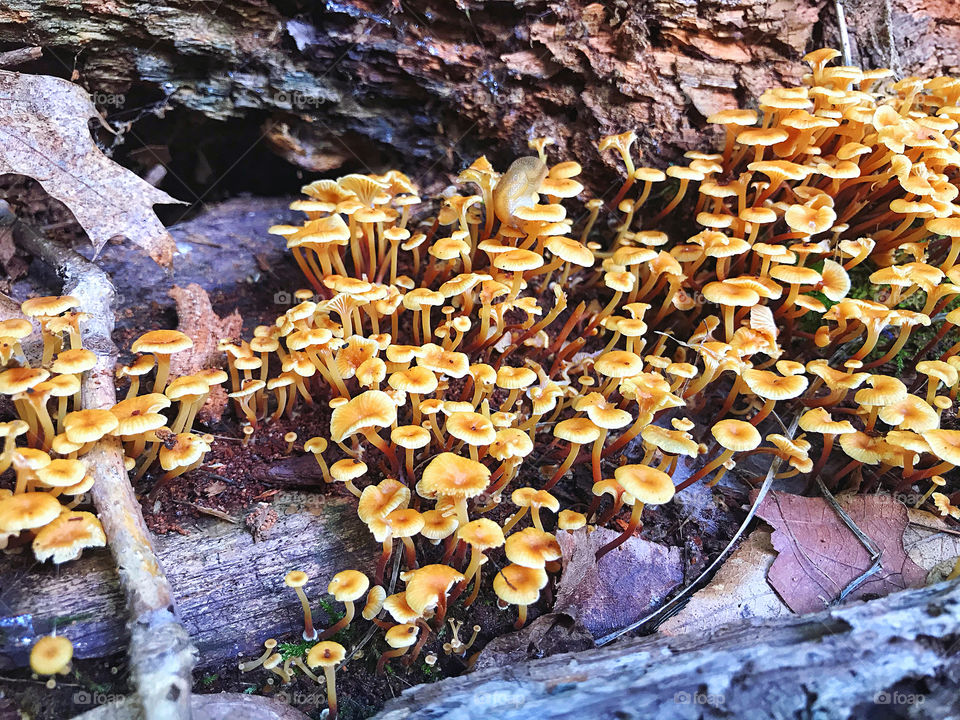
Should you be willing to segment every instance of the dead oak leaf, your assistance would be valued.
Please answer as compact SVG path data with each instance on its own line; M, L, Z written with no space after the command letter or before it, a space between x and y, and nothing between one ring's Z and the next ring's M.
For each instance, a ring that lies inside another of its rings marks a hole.
M122 235L144 249L160 265L170 265L175 247L173 240L153 211L153 204L172 204L180 202L103 155L94 143L87 121L100 118L86 91L79 86L59 78L0 71L0 172L26 175L38 181L47 193L64 203L87 233L97 253L110 238Z
M769 571L768 580L790 609L799 614L823 610L836 600L843 588L869 568L872 562L869 553L823 498L810 498L784 493L770 493L759 506L757 515L774 527L772 542L778 554ZM908 520L906 508L892 497L883 495L855 495L837 499L854 523L882 550L880 571L865 581L848 597L852 600L886 595L899 590L924 585L925 573L904 551L903 536Z

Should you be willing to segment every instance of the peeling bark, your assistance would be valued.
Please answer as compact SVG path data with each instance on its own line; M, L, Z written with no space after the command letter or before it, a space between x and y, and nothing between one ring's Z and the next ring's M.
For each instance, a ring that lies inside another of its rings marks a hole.
M264 122L265 140L283 157L314 172L334 171L342 165L367 165L376 170L401 158L413 177L438 169L453 170L483 151L499 162L525 150L527 137L548 134L558 139L558 153L582 161L588 179L612 181L613 157L598 158L594 143L601 134L637 128L645 163L660 164L701 143L703 117L723 107L752 103L769 85L797 82L806 69L799 57L818 44L839 44L833 3L820 0L707 1L647 0L638 3L535 0L510 3L490 0L460 2L345 0L316 6L298 0L221 3L169 0L161 5L140 0L122 0L86 5L82 15L69 4L11 0L0 6L0 41L39 43L60 57L76 57L79 79L91 92L124 93L135 87L153 87L173 106L182 106L212 118L247 117ZM946 0L845 0L856 62L891 66L903 73L937 73L960 65L960 6Z

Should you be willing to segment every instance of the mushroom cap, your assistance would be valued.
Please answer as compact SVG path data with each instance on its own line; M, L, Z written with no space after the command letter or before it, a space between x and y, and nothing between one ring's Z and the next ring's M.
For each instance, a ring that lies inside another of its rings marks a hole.
M419 394L428 394L434 392L438 386L438 380L433 370L423 366L419 365L392 373L388 379L389 386L394 389Z
M621 350L613 350L602 354L597 359L594 365L595 370L606 377L619 378L635 376L642 372L644 364L642 358L635 353Z
M620 466L615 471L614 475L617 482L637 501L647 504L659 505L668 502L673 498L675 491L673 482L670 476L663 472L647 466L637 464Z
M773 372L765 370L748 369L743 371L742 376L751 391L763 399L781 400L790 399L798 396L803 393L808 384L807 378L801 375L779 375Z
M79 305L79 300L70 294L65 296L46 296L31 298L23 302L21 305L22 312L29 317L49 317L61 314Z
M558 515L558 528L561 530L573 531L581 528L586 525L586 517L584 514L568 509L560 511Z
M536 269L540 267L544 264L543 257L539 254L530 250L520 249L513 249L496 254L493 259L493 264L497 269L514 272L522 272Z
M15 367L0 372L0 393L10 395L24 392L47 379L50 375L49 371L43 368Z
M675 454L681 454L695 458L699 451L697 442L686 432L678 430L671 430L652 424L641 429L641 436L643 440L657 447L666 453Z
M490 482L490 471L483 464L450 452L443 452L432 459L423 471L418 487L418 492L425 497L431 497L437 495L461 498L470 498L481 494Z
M193 347L193 342L185 333L175 330L163 329L148 332L138 338L131 346L132 352L147 352L159 355L170 355Z
M887 424L895 426L899 429L914 431L920 433L938 428L940 419L938 413L920 397L908 393L904 398L896 402L882 406L878 413L878 418Z
M474 412L456 412L449 416L445 425L446 431L456 438L463 441L468 445L477 446L489 445L496 440L497 432L491 420L482 414Z
M759 446L762 439L760 434L754 426L747 422L731 419L724 419L715 424L711 429L711 433L720 445L727 449L739 452L752 450Z
M494 591L501 600L507 603L517 605L530 605L538 600L541 589L547 584L548 576L543 568L532 568L515 564L510 564L505 567L494 577L493 584Z
M51 675L63 672L71 662L73 655L73 646L70 640L64 636L57 636L53 635L40 637L31 649L29 662L33 672L42 675Z
M164 394L171 400L179 400L203 395L209 392L210 384L203 378L193 375L185 375L176 378L170 382L164 390ZM236 367L240 368L239 363Z
M441 597L445 595L453 585L465 579L463 574L448 566L439 564L432 564L401 574L406 583L405 596L409 607L421 617L428 610L436 607Z
M59 488L72 486L82 481L86 473L86 467L83 461L72 459L54 459L43 467L35 470L36 476L42 484L48 487L55 487Z
M307 654L307 666L312 669L318 667L333 667L344 660L346 653L345 649L341 644L331 641L321 641L314 645Z
M500 526L491 520L484 518L472 521L460 527L457 532L457 537L478 550L485 550L502 546L505 541L504 535Z
M824 408L814 408L803 413L799 420L799 426L806 432L814 432L823 434L836 435L846 434L856 432L854 426L847 420L835 421Z
M840 444L845 453L852 458L866 464L877 464L883 460L885 442L883 438L870 436L862 432L857 432L840 435Z
M62 507L59 501L49 493L41 492L27 492L9 496L0 500L0 533L15 533L28 529L39 528L55 520L61 513Z
M80 390L81 384L76 375L69 374L65 375L57 375L33 388L35 390L39 390L41 386L45 386L51 396L56 397L69 397L75 394Z
M430 444L431 436L430 431L423 427L418 425L404 425L394 428L391 432L391 441L397 445L406 449L419 449L425 447Z
M87 409L68 413L64 419L64 431L67 437L71 442L80 443L94 442L116 429L119 424L117 417L108 410L98 409Z
M593 252L580 242L564 236L553 236L546 241L545 246L549 251L564 261L576 265L583 267L592 267L595 260Z
M284 577L284 584L289 587L296 588L305 586L309 579L308 573L298 570L294 570L288 572Z
M881 406L898 402L904 399L907 394L907 388L903 382L895 378L884 375L870 375L866 381L873 387L859 389L854 396L857 403L862 405Z
M395 422L397 417L397 406L385 392L377 390L369 390L353 398L349 402L334 409L330 419L331 439L338 442L363 429L386 427Z
M529 368L523 367L515 367L503 366L497 371L496 380L496 386L501 388L513 390L526 388L533 384L537 380L537 376L535 372Z
M372 485L363 489L358 504L358 514L361 520L368 523L377 518L383 518L392 511L400 507L405 507L409 502L411 495L410 490L403 484L392 478L387 478L376 485Z
M356 570L348 569L338 573L333 577L328 585L328 592L334 596L336 600L341 602L350 601L355 601L362 597L367 591L370 585L370 581L364 573Z
M706 284L702 289L703 295L710 302L721 305L733 307L738 306L752 306L759 303L760 297L756 291L750 288L725 281L715 281Z
M347 482L358 478L364 475L368 469L366 463L353 458L345 458L336 462L330 466L330 472L333 479L339 482Z
M405 591L385 597L382 606L391 616L397 623L408 623L416 621L422 615L412 609L407 602Z
M558 560L561 556L561 549L554 535L533 527L529 527L512 534L505 541L505 555L511 562L525 567L538 568L543 568L547 562Z
M419 627L415 624L399 624L390 628L385 634L385 642L392 648L396 649L410 647L416 643L419 631Z
M374 533L375 539L381 542L391 537L401 538L414 536L423 528L424 522L420 513L412 508L398 508L387 514L380 523L375 521L369 524L371 529Z
M533 450L533 444L528 434L517 428L506 427L497 431L495 439L488 447L488 454L495 459L502 461L511 458L527 457Z
M570 418L557 423L554 429L554 435L559 438L575 444L583 444L596 441L600 437L601 433L600 428L587 418Z
M375 585L369 589L366 602L361 612L361 616L366 620L370 620L378 615L383 608L386 592L381 585Z
M62 514L37 532L32 544L34 554L38 561L43 562L50 558L57 564L74 560L79 557L84 548L106 546L106 538L100 522L91 512L71 511Z
M0 336L21 340L31 335L33 331L33 326L31 322L22 318L11 318L0 322Z
M164 444L159 451L159 458L162 468L167 471L177 468L189 466L201 460L204 454L210 450L210 445L203 440L201 436L188 432L175 435L172 445Z
M960 431L956 430L933 429L922 433L923 437L927 442L935 455L940 458L956 466L960 464Z
M421 516L425 524L419 533L430 540L441 540L450 536L458 527L458 520L455 513L450 513L437 509L425 511Z
M76 348L60 352L50 367L52 371L57 373L74 374L84 372L93 368L96 363L96 356L92 351L82 348Z
M917 371L926 375L932 380L935 378L946 385L951 387L958 383L958 373L956 369L947 362L936 360L925 360L917 363L916 367Z

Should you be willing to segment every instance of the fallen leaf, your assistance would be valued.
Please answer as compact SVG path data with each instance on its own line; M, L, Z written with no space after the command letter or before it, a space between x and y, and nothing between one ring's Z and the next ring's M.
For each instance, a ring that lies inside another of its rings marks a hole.
M0 109L0 172L25 175L37 180L49 194L65 204L88 235L97 253L113 237L124 236L145 250L160 265L170 265L175 247L173 240L153 211L153 204L172 204L180 202L103 155L95 144L88 128L88 120L100 118L86 91L79 86L59 78L0 71L0 95L4 96Z
M184 287L174 286L168 293L175 301L179 321L178 329L190 337L193 342L192 348L172 356L170 368L171 376L176 377L196 372L202 369L220 366L223 362L223 355L217 348L219 341L224 338L238 337L242 329L242 319L237 310L223 319L214 312L207 292L195 282ZM228 400L223 386L213 387L198 415L200 420L207 423L219 421Z
M761 527L750 534L722 565L708 585L694 594L684 608L658 628L660 632L670 635L711 630L723 624L751 618L762 618L767 619L791 616L791 612L767 582L767 572L777 556L771 543L771 532Z
M625 626L644 616L661 603L670 592L683 581L683 570L679 549L667 547L633 536L617 549L607 553L597 565L595 552L620 534L602 527L590 532L584 529L572 532L560 531L557 536L562 552L563 569L559 582L554 610L574 617L597 637Z
M537 618L520 630L499 636L486 645L475 663L475 669L479 670L487 668L500 667L528 660L542 658L563 652L575 652L589 649L594 647L593 635L573 618L563 613L550 613Z
M903 539L904 547L910 558L925 570L930 571L939 565L946 563L952 564L960 553L960 534L937 515L922 510L908 509L909 522L904 532Z
M774 527L772 542L778 554L768 573L768 581L792 611L802 614L823 610L835 601L843 589L871 565L869 553L822 497L809 498L785 493L770 493L759 506L757 515ZM857 495L838 498L840 504L854 522L882 551L881 569L850 594L849 600L881 596L910 587L924 585L925 572L904 552L903 537L908 518L905 506L894 498L884 495Z

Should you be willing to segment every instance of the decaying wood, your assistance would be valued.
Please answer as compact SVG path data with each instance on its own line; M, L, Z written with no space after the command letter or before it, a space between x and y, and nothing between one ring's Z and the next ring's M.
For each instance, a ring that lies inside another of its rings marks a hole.
M189 720L194 650L187 632L177 617L172 590L152 547L151 540L124 466L122 447L118 438L104 438L84 457L95 480L91 495L118 570L125 601L129 635L128 649L130 670L139 703L147 720ZM84 345L96 354L96 364L83 379L83 402L85 408L111 408L116 402L114 374L117 352L112 340L115 319L114 288L107 274L74 251L43 237L27 224L13 220L13 232L18 244L53 267L63 281L63 292L78 297L79 309L90 316L83 328Z
M447 720L471 720L478 717L495 717L499 720L565 720L571 717L640 719L749 718L753 720L797 718L956 718L960 705L956 690L960 675L960 583L944 583L795 619L730 625L707 633L625 640L603 648L483 670L458 678L417 686L389 703L376 720L441 717Z
M205 695L193 695L191 705L195 718L202 720L309 720L307 716L282 701L264 697L234 693L220 693ZM74 718L74 720L140 720L138 709L128 702L118 701L97 708Z
M341 498L299 494L281 496L273 505L279 519L260 542L244 527L211 518L183 524L189 535L170 533L156 537L153 546L173 588L180 617L198 651L198 667L212 667L259 655L264 639L296 637L303 623L299 602L282 580L290 569L303 569L311 578L306 590L312 598L322 596L333 574L349 567L373 567L368 531L357 518L355 502ZM103 657L122 653L128 643L120 581L112 560L104 551L87 551L79 560L56 567L35 564L30 557L9 557L13 580L0 596L3 611L15 610L16 616L0 618L5 640L0 655L0 667L25 666L32 639L51 630L54 624L73 641L78 658ZM321 609L315 608L317 625L327 622Z
M806 69L799 58L818 44L839 44L834 3L773 0L593 2L586 0L534 0L511 3L475 0L454 3L347 0L319 4L257 0L223 3L168 0L161 4L139 0L87 4L80 14L70 4L27 0L8 0L0 6L0 41L41 43L60 58L72 58L84 87L110 97L148 88L164 102L217 118L266 115L264 138L280 155L316 173L366 164L375 170L401 159L414 178L431 169L452 169L486 151L498 162L526 149L530 135L550 134L557 139L561 153L581 160L592 179L613 180L593 146L600 134L637 128L646 162L657 163L702 143L702 120L713 111L739 103L753 103L770 84L797 82ZM907 0L844 0L851 33L853 61L918 74L938 73L960 64L960 5L948 2L918 3ZM104 105L107 114L121 108Z

